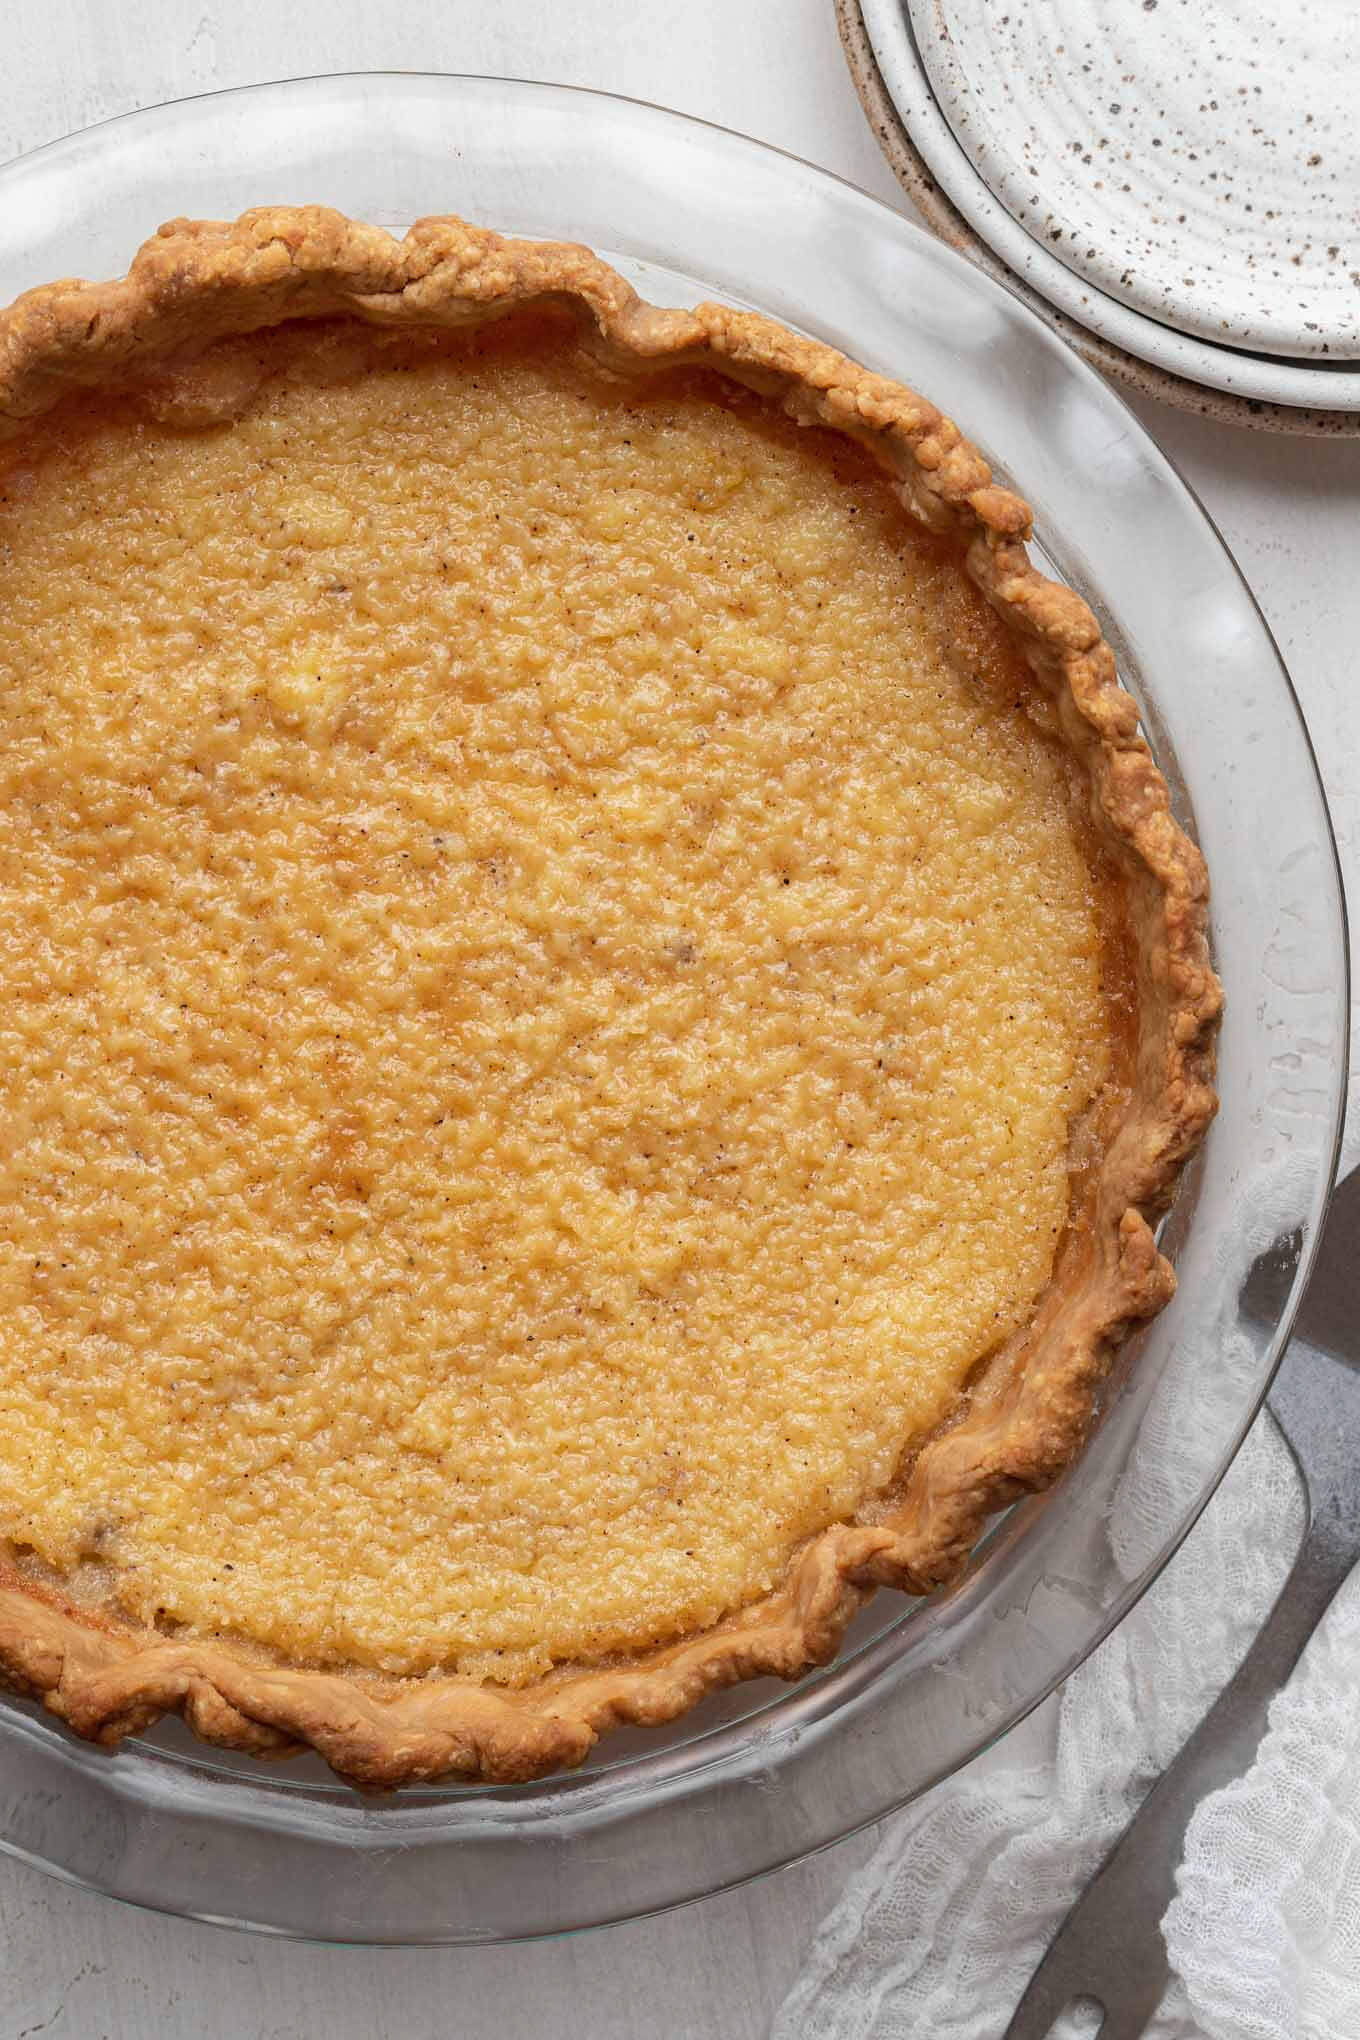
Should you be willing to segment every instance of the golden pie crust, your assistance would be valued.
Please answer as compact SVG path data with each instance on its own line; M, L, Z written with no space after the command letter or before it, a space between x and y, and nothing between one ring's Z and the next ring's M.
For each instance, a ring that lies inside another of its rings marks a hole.
M911 1450L885 1498L805 1540L776 1588L710 1625L654 1648L564 1665L517 1687L441 1675L394 1677L370 1670L307 1668L247 1645L139 1624L13 1552L0 1558L0 1673L88 1737L109 1745L174 1710L208 1741L265 1755L312 1745L342 1776L381 1789L448 1775L520 1780L581 1759L610 1725L669 1721L717 1687L760 1674L792 1678L833 1654L847 1621L877 1585L925 1593L959 1573L989 1513L1052 1481L1082 1446L1117 1343L1164 1304L1175 1283L1151 1232L1214 1111L1213 1046L1221 995L1207 958L1206 878L1199 854L1180 829L1094 616L1078 596L1040 576L1024 552L1031 517L951 424L920 397L762 318L711 304L681 312L644 305L616 274L581 247L508 241L449 218L422 221L401 241L318 208L260 210L231 225L175 221L141 251L126 279L110 284L61 283L28 294L0 319L0 443L21 439L31 421L80 391L148 393L163 420L192 425L230 413L242 357L211 343L300 321L354 320L409 332L477 327L536 306L571 315L579 343L612 375L695 365L749 388L796 420L853 438L890 476L909 515L953 550L1019 647L1086 782L1100 852L1118 874L1128 923L1138 1034L1127 1086L1076 1135L1068 1219L1050 1282L1030 1320L986 1359L946 1419ZM289 712L310 713L306 687Z

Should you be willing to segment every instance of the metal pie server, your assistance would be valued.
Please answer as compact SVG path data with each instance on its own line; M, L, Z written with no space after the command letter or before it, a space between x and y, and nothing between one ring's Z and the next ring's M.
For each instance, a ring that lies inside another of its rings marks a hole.
M1135 2040L1161 2002L1169 1972L1159 1923L1171 1900L1186 1827L1199 1801L1248 1769L1264 1729L1268 1704L1287 1679L1336 1591L1360 1557L1360 1170L1355 1170L1336 1191L1324 1226L1316 1267L1295 1327L1295 1338L1268 1400L1305 1479L1310 1515L1306 1537L1270 1615L1236 1673L1153 1789L1094 1878L1067 1915L1005 2032L1004 2040L1042 2040L1072 2001L1093 2000L1104 2009L1098 2040ZM1297 1247L1274 1251L1255 1262L1243 1293L1246 1313L1272 1323L1288 1294Z

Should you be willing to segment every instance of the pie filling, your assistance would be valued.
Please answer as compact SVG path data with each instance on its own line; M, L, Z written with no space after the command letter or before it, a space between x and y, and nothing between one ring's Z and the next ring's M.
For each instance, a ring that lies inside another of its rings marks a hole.
M218 346L194 405L81 400L33 429L0 478L0 1533L67 1575L88 1567L137 1619L243 1639L296 1661L526 1683L551 1668L691 1633L775 1588L810 1535L880 1504L907 1450L950 1412L971 1370L1033 1312L1069 1213L1069 1136L1111 1075L1126 1001L1108 885L1081 817L1081 789L1007 635L944 547L909 523L870 456L702 370L610 379L543 326L518 322L452 341L333 323Z

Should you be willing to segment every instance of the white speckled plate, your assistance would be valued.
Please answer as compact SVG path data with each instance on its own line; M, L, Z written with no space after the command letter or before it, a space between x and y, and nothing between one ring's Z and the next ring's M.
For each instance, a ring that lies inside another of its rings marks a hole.
M1190 385L1219 393L1223 413L1285 429L1329 432L1360 429L1350 422L1360 416L1360 363L1278 357L1236 349L1174 328L1113 297L1060 261L1049 243L1027 232L993 193L956 138L935 97L908 13L908 0L856 0L874 66L910 147L926 171L920 198L933 222L942 195L953 229L939 229L961 246L973 235L984 267L994 260L1043 309L1097 339L1096 359L1131 381L1136 362L1160 372L1174 401L1185 403ZM1104 0L1111 10L1141 9L1143 0ZM1278 416L1262 415L1260 406L1284 407ZM1285 413L1293 411L1299 419L1292 427ZM1305 0L1287 0L1291 9Z
M1292 357L1360 357L1360 7L1352 0L1068 0L906 0L922 59L940 109L977 172L1018 223L1080 277L1148 317L1220 344Z

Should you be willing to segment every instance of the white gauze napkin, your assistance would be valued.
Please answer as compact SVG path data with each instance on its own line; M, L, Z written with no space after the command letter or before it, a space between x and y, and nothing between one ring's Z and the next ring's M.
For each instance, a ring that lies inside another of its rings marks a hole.
M776 2018L771 2040L990 2040L1000 2034L1062 1916L1243 1656L1288 1571L1303 1531L1302 1487L1277 1428L1263 1416L1183 1549L1111 1637L1040 1714L992 1754L885 1825L879 1845L822 1926L802 1974ZM1174 1979L1150 2033L1161 2040L1356 2040L1360 2033L1360 1579L1352 1577L1315 1637L1287 1691L1278 1698L1252 1771L1199 1808L1189 1830L1176 1898L1164 1923Z

